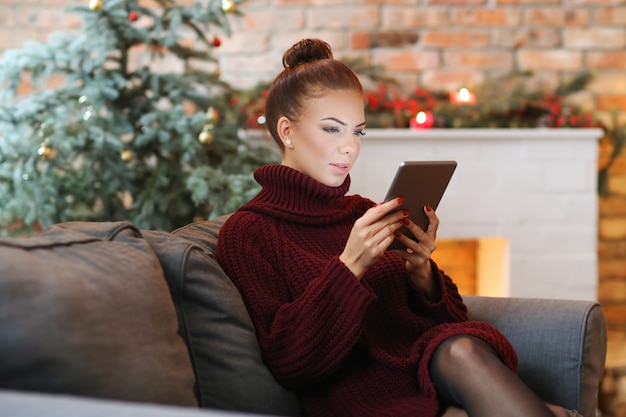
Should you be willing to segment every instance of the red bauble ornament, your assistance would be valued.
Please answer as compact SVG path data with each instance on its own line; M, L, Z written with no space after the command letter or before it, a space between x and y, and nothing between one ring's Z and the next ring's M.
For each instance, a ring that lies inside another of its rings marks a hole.
M137 12L133 11L131 11L128 15L128 19L132 22L133 22L137 20L139 16Z
M218 37L214 37L213 40L213 46L218 47L221 45L221 41Z

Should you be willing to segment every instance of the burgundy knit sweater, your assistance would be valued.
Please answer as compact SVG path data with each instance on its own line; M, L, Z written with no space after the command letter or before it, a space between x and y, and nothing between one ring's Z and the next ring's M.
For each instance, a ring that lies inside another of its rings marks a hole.
M264 359L277 380L299 395L304 416L337 417L391 416L435 417L443 411L428 371L428 363L435 348L445 339L458 334L473 335L487 341L495 348L506 365L515 371L518 362L514 350L502 334L486 323L468 321L467 310L452 280L433 264L434 275L443 297L434 303L410 286L404 260L390 251L367 270L360 282L339 259L354 223L374 202L359 196L345 196L350 184L349 176L340 187L328 187L301 173L286 166L270 165L255 170L255 178L263 188L253 199L230 217L221 229L217 249L217 260L241 292L256 329Z

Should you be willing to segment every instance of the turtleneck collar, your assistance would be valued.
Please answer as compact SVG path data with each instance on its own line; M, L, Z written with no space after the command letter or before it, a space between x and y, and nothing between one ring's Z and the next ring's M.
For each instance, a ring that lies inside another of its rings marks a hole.
M311 177L285 165L268 165L255 169L254 178L262 187L261 191L245 207L256 211L273 212L276 216L279 212L281 217L289 217L293 220L299 220L305 222L313 221L317 218L323 217L329 220L334 216L341 216L345 207L345 199L341 199L347 192L350 185L349 175L341 186L335 187L324 185Z

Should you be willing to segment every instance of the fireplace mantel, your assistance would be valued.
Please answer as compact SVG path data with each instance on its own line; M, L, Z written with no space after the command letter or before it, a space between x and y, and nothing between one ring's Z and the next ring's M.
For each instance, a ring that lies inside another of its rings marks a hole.
M494 237L508 239L509 279L504 296L595 300L597 287L597 178L598 140L602 135L602 129L441 129L421 130L399 129L367 129L367 134L363 137L360 158L351 172L352 185L349 193L361 194L378 202L382 199L400 161L404 160L451 159L458 161L458 167L437 210L441 223L438 236L444 238L465 238Z
M491 128L487 129L477 128L453 129L402 129L392 128L388 129L368 128L364 139L365 143L370 140L406 140L413 141L417 139L432 140L442 139L447 140L457 139L465 141L469 140L482 141L494 140L498 141L507 140L556 141L597 141L603 133L601 128L562 128L558 129L544 128Z

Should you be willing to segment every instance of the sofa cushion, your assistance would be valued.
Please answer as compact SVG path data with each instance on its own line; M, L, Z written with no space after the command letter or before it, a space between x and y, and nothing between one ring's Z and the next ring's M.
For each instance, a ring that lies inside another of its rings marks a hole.
M198 394L202 407L216 408L286 416L300 416L300 409L297 397L277 383L263 362L253 325L238 291L216 261L214 255L219 230L226 217L194 223L172 232L179 240L172 239L171 235L160 232L143 232L161 260L179 315L183 337L188 344L196 374Z
M132 401L198 406L193 390L194 376L186 346L177 333L178 324L174 306L157 257L137 229L127 222L96 223L88 222L68 222L55 225L41 234L27 237L0 239L0 358L0 388L67 394Z

